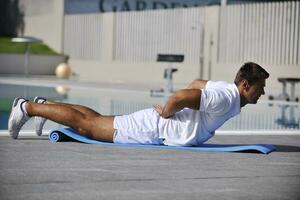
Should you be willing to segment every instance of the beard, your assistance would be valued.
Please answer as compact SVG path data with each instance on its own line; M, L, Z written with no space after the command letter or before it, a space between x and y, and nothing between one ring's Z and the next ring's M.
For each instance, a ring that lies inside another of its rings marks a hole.
M248 103L252 104L256 104L258 101L260 97L259 95L258 97L256 97L252 98L250 102Z

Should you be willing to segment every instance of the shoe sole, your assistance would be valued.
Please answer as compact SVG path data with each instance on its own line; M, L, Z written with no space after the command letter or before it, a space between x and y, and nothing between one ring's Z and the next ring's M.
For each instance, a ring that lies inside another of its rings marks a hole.
M18 101L23 98L19 97L16 97L13 102L11 109L10 117L9 118L8 123L8 127L10 136L14 139L17 139L18 136L13 136L12 132L11 134L10 126L13 115L13 110L16 106Z
M33 101L33 102L38 103L39 98L40 99L43 99L44 101L42 104L46 101L46 99L42 97L38 96L36 96ZM34 122L35 131L37 136L41 136L42 135L42 131L40 134L37 130L38 130L36 126L36 119Z

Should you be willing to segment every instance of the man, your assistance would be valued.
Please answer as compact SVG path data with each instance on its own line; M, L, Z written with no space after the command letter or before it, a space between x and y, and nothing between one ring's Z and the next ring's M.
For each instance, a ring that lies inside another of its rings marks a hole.
M46 120L49 119L58 123L71 127L83 135L93 139L107 142L122 143L157 144L184 146L196 146L202 144L213 136L215 131L230 118L240 113L241 108L247 104L256 104L260 96L264 94L265 80L270 76L262 67L255 63L248 62L241 67L237 74L233 85L223 81L215 82L211 81L197 80L193 82L185 89L179 91L169 98L164 107L157 105L152 108L139 111L128 115L118 116L104 116L84 106L52 102L50 102L45 99L37 97L33 101L29 101L23 98L15 98L8 124L10 136L16 139L22 126L29 118L35 116L36 134L41 135L43 126Z

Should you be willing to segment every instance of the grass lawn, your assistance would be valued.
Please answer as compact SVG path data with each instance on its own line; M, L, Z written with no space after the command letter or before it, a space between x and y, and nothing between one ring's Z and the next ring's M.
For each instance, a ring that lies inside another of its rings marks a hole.
M11 53L22 54L25 52L26 48L26 44L22 43L18 43L14 42L11 41L11 38L5 37L0 37L0 53ZM30 53L33 54L39 54L56 55L60 55L46 45L42 43L37 43L35 44L31 44L30 49Z

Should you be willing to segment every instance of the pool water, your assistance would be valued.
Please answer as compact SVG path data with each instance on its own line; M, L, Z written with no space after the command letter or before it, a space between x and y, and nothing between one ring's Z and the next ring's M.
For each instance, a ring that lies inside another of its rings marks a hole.
M50 87L45 87L29 86L0 84L0 130L7 130L7 123L13 99L17 96L22 96L28 99L32 99L36 96L41 96L53 101L56 101L84 105L89 107L104 115L119 115L131 113L138 110L151 107L155 104L163 105L166 99L159 97L150 97L150 91L139 91L101 88L97 89L82 88L70 89L61 86L56 88ZM241 114L231 119L222 126L219 130L238 130L242 131L253 130L293 130L300 131L299 123L300 123L300 103L292 103L286 104L267 101L261 101L255 105L248 105L243 108ZM47 122L45 126L46 131L61 126L53 122ZM24 126L22 130L33 130L33 120L32 120Z

